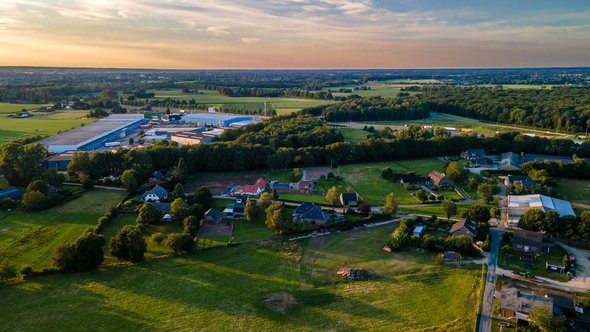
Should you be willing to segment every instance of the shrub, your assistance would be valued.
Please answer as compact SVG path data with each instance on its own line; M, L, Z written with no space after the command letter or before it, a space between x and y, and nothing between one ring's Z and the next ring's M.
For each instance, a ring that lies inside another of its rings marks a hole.
M115 257L128 260L135 262L142 260L147 249L146 244L140 229L136 226L131 225L127 225L119 229L116 234L111 240L109 246L109 253Z
M192 251L195 243L193 238L189 234L177 233L172 233L168 235L165 244L165 246L170 249L173 253L177 253L188 252Z
M15 268L11 265L6 262L0 262L0 281L7 281L16 277L17 274Z
M30 265L26 265L22 267L21 267L20 271L19 271L21 275L27 276L32 274L33 270L31 266Z
M156 232L150 236L150 241L153 243L157 244L161 244L165 239L165 238L164 234L160 232Z
M89 230L77 239L74 243L70 243L59 246L56 248L53 256L54 264L57 269L67 272L76 272L89 271L97 268L104 260L104 255L103 248L105 241L104 237L91 230Z
M144 203L139 210L138 216L136 220L138 224L149 225L155 225L161 223L162 217L159 211L152 205L148 203Z
M27 191L23 196L22 205L25 210L32 211L39 211L44 209L47 207L48 201L46 195L38 191Z

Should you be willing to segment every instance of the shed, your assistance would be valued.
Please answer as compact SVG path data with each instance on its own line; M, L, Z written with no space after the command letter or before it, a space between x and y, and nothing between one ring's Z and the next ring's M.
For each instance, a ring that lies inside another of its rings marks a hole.
M413 231L413 235L417 237L421 237L423 234L425 230L425 226L420 225L416 225Z

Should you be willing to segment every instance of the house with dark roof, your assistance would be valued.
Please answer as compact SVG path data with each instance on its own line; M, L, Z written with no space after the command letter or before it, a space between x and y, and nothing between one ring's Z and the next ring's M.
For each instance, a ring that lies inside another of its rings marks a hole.
M162 215L169 214L171 210L171 204L169 203L162 203L158 201L153 201L155 202L149 202L149 204L150 204L156 208Z
M477 224L467 219L463 220L455 223L451 228L450 232L452 236L461 236L463 235L468 237L472 239L473 240L477 235Z
M246 204L246 199L242 196L240 196L235 199L234 203L230 204L225 208L221 214L221 217L233 218L238 219L244 217L244 212Z
M342 205L346 207L353 206L357 206L359 201L359 198L357 193L341 193L340 196L340 201Z
M546 297L553 299L553 313L559 315L563 315L571 317L576 316L576 303L574 298L567 296L559 294L553 293L547 293Z
M402 176L400 179L400 184L404 185L421 186L430 186L432 183L431 178L428 176L416 176L410 175L412 176Z
M278 193L287 193L291 191L292 187L293 186L289 183L281 183L275 180L272 180L270 184L270 189L277 192Z
M204 218L205 222L214 223L219 223L221 220L221 214L219 210L212 208L205 212Z
M503 153L500 155L500 159L498 163L498 169L503 170L519 170L523 162L523 158L518 154L513 152L506 152L508 153Z
M428 174L431 180L434 187L449 187L453 186L453 184L451 180L447 177L445 173L442 173L434 170Z
M10 199L17 200L23 197L23 192L19 189L15 187L9 187L0 191L0 200L6 199Z
M516 181L520 181L523 185L525 187L532 187L536 185L536 182L533 180L528 176L510 175L506 175L508 176L499 176L498 178L501 180L504 185L508 187L512 187Z
M513 250L528 253L539 253L543 251L545 247L543 243L543 234L539 232L535 232L531 231L516 229L512 238Z
M304 203L295 209L292 220L294 222L315 225L323 225L327 223L333 215L322 211L320 207L314 204L310 203Z
M154 188L148 191L144 192L145 193L141 197L143 201L148 202L157 202L161 200L165 200L168 196L169 195L167 191L165 189L158 185L157 184Z
M474 162L479 162L477 161L481 158L486 157L486 153L485 150L481 149L468 149L460 154L460 156L464 159Z

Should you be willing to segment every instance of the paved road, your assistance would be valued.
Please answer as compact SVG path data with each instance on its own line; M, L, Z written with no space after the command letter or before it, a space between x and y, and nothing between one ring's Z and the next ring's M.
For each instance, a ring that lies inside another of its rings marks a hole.
M499 251L499 247L502 231L497 229L491 229L490 234L491 238L490 249L488 257L488 267L484 292L479 328L479 332L489 332L491 329L491 325L495 287L496 274L498 253Z

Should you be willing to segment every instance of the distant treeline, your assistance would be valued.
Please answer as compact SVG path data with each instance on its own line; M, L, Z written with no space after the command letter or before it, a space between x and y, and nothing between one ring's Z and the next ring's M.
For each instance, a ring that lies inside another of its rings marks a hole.
M209 106L213 106L212 104L198 103L196 99L174 99L170 98L160 99L134 99L121 100L126 105L141 107L145 107L147 106L152 107L177 108L187 110L207 110ZM240 103L235 103L236 106L228 106L229 104L222 104L222 106L218 106L215 104L219 112L226 113L241 114L254 115L263 113L263 107L255 108L239 108ZM272 108L272 104L268 104L268 108L266 113L269 117L277 114L276 110Z
M270 97L274 98L279 97L293 97L311 99L332 100L333 97L332 93L325 91L311 91L296 89L269 89L255 88L233 87L218 87L214 89L224 95L230 97Z
M323 115L328 122L339 121L385 121L421 119L429 117L429 110L427 106L422 104L417 98L403 94L398 97L392 98L372 97L350 98L342 103L318 106L304 109L299 112L302 114L308 114L316 116Z
M549 89L509 89L487 88L429 88L419 95L422 103L432 111L452 114L477 119L503 123L531 126L576 132L584 132L590 125L590 88L556 87Z

